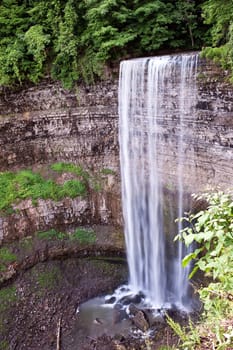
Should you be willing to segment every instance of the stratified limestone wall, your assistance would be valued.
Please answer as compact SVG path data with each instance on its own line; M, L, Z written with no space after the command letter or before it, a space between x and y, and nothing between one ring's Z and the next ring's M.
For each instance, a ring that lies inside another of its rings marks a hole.
M0 145L1 149L0 158L0 171L17 167L25 167L57 161L73 162L93 167L107 167L118 168L118 147L117 130L118 126L117 109L117 85L111 81L89 87L80 86L78 90L70 93L62 89L59 84L44 84L17 92L4 92L0 97Z
M204 183L207 182L210 187L218 187L224 189L233 187L233 84L227 83L226 74L212 64L204 65L199 67L198 89L197 116L193 128L193 142L194 154L196 158L195 164L199 172L199 177Z
M86 86L81 86L73 92L67 92L57 83L44 83L40 85L17 91L2 91L0 98L0 171L15 170L26 168L37 169L52 163L60 161L73 163L81 165L85 169L89 169L92 174L100 174L102 169L107 168L113 170L113 174L106 174L99 191L92 190L85 198L68 199L58 202L39 200L36 206L29 200L24 201L15 207L16 212L10 215L0 217L0 242L9 241L29 235L37 231L47 230L53 227L59 230L63 230L82 225L103 224L122 225L121 216L119 166L118 127L117 104L117 82L107 81L90 87Z
M85 212L77 213L77 207L75 202L69 201L59 204L41 203L38 209L33 208L29 202L25 202L20 213L15 216L0 218L0 241L5 237L9 240L11 236L15 238L30 234L31 227L39 230L51 228L56 219L59 227L68 220L68 225L98 223L96 222L122 224L120 200L119 154L118 135L117 92L118 84L117 80L109 80L92 86L79 86L77 90L70 92L65 91L58 83L45 82L35 87L26 88L17 92L2 91L0 97L0 171L28 168L60 161L77 163L92 169L110 168L116 171L116 176L112 177L109 185L104 191L85 201ZM233 86L226 82L226 73L209 62L200 61L198 71L197 86L198 94L192 115L185 116L183 128L184 136L183 176L187 193L203 191L210 187L228 188L233 186ZM171 92L171 104L164 106L164 113L159 122L160 141L159 152L161 157L165 157L165 164L161 174L168 189L173 190L176 175L174 171L178 152L179 116L176 112L176 107L173 102L173 92ZM45 207L42 219L39 209Z
M233 85L227 82L227 72L224 72L212 63L200 60L198 65L197 80L196 84L197 88L197 96L187 96L187 98L193 99L194 108L190 114L185 115L182 123L183 143L182 168L184 184L184 188L186 192L199 192L218 188L225 189L233 187ZM161 176L163 177L165 186L173 190L174 180L177 175L174 172L176 162L178 162L180 125L178 109L175 103L174 92L170 90L170 104L164 107L164 114L159 121L160 139L160 156L165 158L165 166L162 170Z

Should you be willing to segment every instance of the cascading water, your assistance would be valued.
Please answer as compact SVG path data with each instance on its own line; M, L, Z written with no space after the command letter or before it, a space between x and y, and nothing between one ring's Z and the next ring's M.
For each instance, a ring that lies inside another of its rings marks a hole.
M175 224L175 218L183 215L183 211L188 208L185 199L183 165L185 161L185 116L192 114L195 103L196 89L195 80L198 54L183 54L175 56L164 56L123 61L120 68L119 95L119 131L123 211L128 262L130 275L130 287L134 292L143 291L155 307L160 307L168 303L175 303L181 306L186 303L188 292L187 269L183 269L181 265L182 257L187 253L181 243L173 243L174 236L181 228L181 224ZM165 176L168 159L164 155L169 144L169 137L177 138L174 152L175 162L173 168L173 183L175 196L175 205L165 194ZM164 122L165 118L173 118L177 121L175 137L164 131Z

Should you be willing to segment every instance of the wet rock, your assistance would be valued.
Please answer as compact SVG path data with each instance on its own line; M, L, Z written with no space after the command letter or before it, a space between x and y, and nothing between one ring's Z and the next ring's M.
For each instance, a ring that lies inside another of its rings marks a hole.
M160 309L156 310L150 309L143 309L143 313L144 312L151 328L153 326L159 327L157 326L163 326L166 322L165 323L165 318L164 314Z
M130 314L134 317L131 318L133 324L139 329L144 332L148 330L150 328L150 324L149 323L146 315L143 310L142 310L138 308L133 304L130 304L129 309Z
M113 313L113 323L116 324L121 322L122 320L127 318L128 316L126 310L121 308L114 308Z
M171 305L173 306L171 308L166 310L166 314L176 322L181 323L185 320L187 319L187 314L178 309L175 305Z
M97 317L94 321L95 324L102 325L104 323L102 319L98 318Z
M130 304L129 307L129 313L132 315L136 315L139 310L140 312L140 309L133 304Z
M130 295L125 296L118 301L123 305L128 305L132 303L135 304L139 304L142 300L142 296L139 294L137 294L135 295L132 294Z
M129 288L127 286L123 286L120 288L120 292L129 292Z
M141 310L140 309L132 319L133 324L139 329L144 332L148 330L150 327L148 321L147 322L146 317L143 311Z
M105 300L105 304L114 304L116 300L116 297L112 296L113 297L108 298Z

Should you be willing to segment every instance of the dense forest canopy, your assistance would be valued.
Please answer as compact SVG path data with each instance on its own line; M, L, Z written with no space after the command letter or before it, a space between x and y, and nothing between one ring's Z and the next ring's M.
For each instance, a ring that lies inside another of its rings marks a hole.
M233 68L233 7L232 0L176 0L68 0L0 0L0 85L9 86L27 81L38 82L43 76L50 76L54 79L60 79L66 88L71 88L75 82L80 79L92 82L95 76L101 76L105 65L114 63L123 58L156 54L165 50L186 49L199 49L206 46L204 52L207 57L217 59L226 67Z

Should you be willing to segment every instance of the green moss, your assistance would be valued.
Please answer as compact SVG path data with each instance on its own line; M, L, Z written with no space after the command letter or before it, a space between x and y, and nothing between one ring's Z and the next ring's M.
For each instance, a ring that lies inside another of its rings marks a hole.
M89 176L88 172L84 170L81 166L70 163L67 163L59 162L51 165L51 169L57 172L62 173L66 172L74 174L78 176L80 176L84 179L88 179L89 177Z
M0 341L0 350L6 350L10 349L10 344L6 341Z
M31 249L33 246L33 241L32 236L28 236L23 238L19 241L21 247L24 249Z
M91 229L89 229L77 228L74 233L70 234L58 231L54 229L51 229L47 231L39 232L36 234L39 239L48 240L65 240L77 241L80 243L91 244L95 243L96 239L96 233Z
M92 244L96 242L96 234L93 230L89 230L78 228L70 237L71 240L76 240L80 242L80 243L87 244L87 243Z
M96 192L100 192L102 189L102 183L101 185L100 181L98 181L94 180L93 182L92 180L92 186L91 184L92 189Z
M0 289L0 311L1 313L8 310L12 305L13 303L17 301L17 298L16 289L13 285L12 287L7 287Z
M105 175L114 175L117 173L113 170L108 168L103 168L101 171L102 174Z
M59 240L65 239L67 236L68 235L62 232L59 232L54 229L50 229L50 230L42 232L38 232L37 235L37 236L39 239L54 240L58 239Z
M17 258L16 255L11 252L8 248L4 247L0 248L0 263L5 264L9 264L15 261L16 261Z
M31 277L32 281L31 283L34 293L41 297L48 291L56 288L59 287L60 282L61 280L60 273L60 269L56 266L45 264L44 266L43 264L37 266L31 270Z
M46 290L52 289L56 286L57 286L60 280L60 271L58 268L54 267L50 269L50 270L38 273L36 277L36 281L39 288L40 288L39 291L40 293L41 289Z

